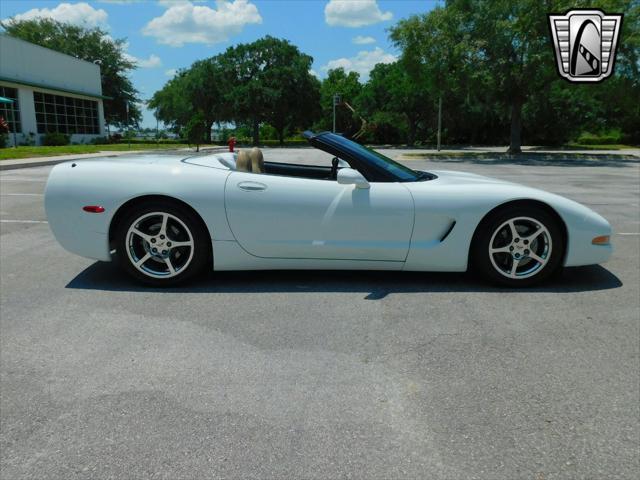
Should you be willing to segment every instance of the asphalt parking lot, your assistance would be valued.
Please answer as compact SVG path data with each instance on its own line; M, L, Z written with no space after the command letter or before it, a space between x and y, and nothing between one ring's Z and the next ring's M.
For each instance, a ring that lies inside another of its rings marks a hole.
M70 255L56 243L47 226L41 198L50 166L0 172L0 474L3 479L150 478L183 479L210 478L364 478L477 479L636 478L639 465L640 384L640 157L637 161L531 162L454 160L437 162L407 161L415 168L465 170L540 187L584 203L605 216L614 226L615 255L607 265L567 269L563 277L539 288L519 291L500 290L463 274L324 272L219 273L181 289L155 290L138 286L109 264ZM316 158L313 150L265 150L266 159Z

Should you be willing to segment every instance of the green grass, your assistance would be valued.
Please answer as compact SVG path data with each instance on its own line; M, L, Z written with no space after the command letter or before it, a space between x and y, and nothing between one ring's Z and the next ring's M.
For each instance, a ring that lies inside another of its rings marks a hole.
M491 152L470 152L454 151L456 152L448 151L443 151L439 152L433 151L435 152L413 153L414 152L406 153L402 153L401 156L402 158L411 159L419 159L435 157L439 156L442 157L486 157L495 156L495 153Z
M162 150L184 148L189 145L183 144L164 144L149 143L145 144L131 144L131 148L126 144L87 145L47 146L20 146L16 148L9 147L0 149L0 160L17 159L37 157L43 157L72 154L76 154L95 153L113 151L126 151L153 150L157 149Z

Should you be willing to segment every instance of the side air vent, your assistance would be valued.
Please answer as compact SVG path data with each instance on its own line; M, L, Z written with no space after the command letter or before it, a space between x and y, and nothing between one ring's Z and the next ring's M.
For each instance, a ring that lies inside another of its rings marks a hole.
M440 237L440 242L443 242L449 235L453 229L456 224L456 221L454 220L449 227L445 232L441 238Z

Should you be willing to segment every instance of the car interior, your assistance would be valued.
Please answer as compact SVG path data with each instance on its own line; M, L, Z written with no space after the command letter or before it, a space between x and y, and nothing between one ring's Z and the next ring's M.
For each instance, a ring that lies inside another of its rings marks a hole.
M285 176L327 180L336 180L338 168L349 167L349 164L334 157L331 166L308 165L273 162L265 162L262 151L259 148L255 147L250 150L240 150L235 157L228 154L218 155L218 160L232 170L246 172L261 174L281 175Z

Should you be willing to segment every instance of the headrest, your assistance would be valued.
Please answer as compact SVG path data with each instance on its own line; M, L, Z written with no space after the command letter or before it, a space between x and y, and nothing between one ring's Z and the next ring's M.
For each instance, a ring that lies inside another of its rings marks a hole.
M250 153L251 165L251 171L254 173L264 173L265 169L264 168L264 160L263 155L260 149L256 147L253 147Z
M251 160L249 154L246 150L242 150L238 152L236 163L236 170L244 172L251 172Z

